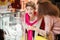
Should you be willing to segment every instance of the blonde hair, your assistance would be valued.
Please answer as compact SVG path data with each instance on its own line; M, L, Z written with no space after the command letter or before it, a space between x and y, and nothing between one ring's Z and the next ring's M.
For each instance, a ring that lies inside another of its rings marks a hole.
M26 7L29 6L33 8L33 9L37 9L35 7L35 3L31 1L30 1L26 3Z

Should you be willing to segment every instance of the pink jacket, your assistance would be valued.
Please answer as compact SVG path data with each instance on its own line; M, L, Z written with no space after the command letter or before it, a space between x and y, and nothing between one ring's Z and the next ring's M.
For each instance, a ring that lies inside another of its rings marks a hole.
M45 25L45 29L46 33L50 34L49 33L51 30L52 36L50 36L54 39L51 40L54 40L55 39L54 34L60 34L60 18L59 17L55 17L46 15L47 16L44 16ZM51 39L51 38L50 37L50 39Z
M56 34L60 34L60 18L54 18L54 22L53 20L54 24L53 22L54 26L53 24L53 29L52 29L55 35Z

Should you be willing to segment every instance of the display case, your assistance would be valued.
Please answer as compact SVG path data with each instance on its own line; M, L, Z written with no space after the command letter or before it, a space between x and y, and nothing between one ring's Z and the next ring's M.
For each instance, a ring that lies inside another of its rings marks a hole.
M0 29L4 29L5 26L9 26L9 18L11 13L8 11L1 11L0 14Z
M20 38L22 35L22 30L21 26L22 28L21 23L20 16L20 12L13 13L9 11L2 11L4 12L0 12L0 29L4 29L3 30L5 33L4 38L5 36L5 40L20 40ZM17 16L14 16L15 15ZM17 35L18 35L18 36L17 37Z
M13 13L9 11L3 11L1 12L0 13L0 29L3 29L5 25L6 26L11 26L11 24L16 24L19 19L19 23L20 21L20 12Z

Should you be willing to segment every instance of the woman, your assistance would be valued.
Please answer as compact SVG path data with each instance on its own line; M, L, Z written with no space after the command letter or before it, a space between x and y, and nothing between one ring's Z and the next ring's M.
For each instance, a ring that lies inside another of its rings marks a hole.
M25 27L26 31L25 31L27 34L27 40L33 40L34 36L34 31L32 31L36 29L32 29L34 25L35 28L35 26L39 26L41 24L37 24L38 22L37 13L35 11L35 4L31 1L27 3L26 4L26 8L25 19L23 25ZM25 35L25 37L26 37L26 36Z
M50 2L44 1L46 2L42 2L38 1L38 15L39 13L38 17L40 18L41 23L39 28L40 29L36 28L39 34L38 36L40 36L41 35L46 37L46 39L47 37L49 39L48 40L53 40L52 36L49 36L50 34L51 33L52 33L51 30L53 27L52 27L54 23L54 17L55 19L59 17L58 16L59 11L57 7ZM50 39L49 38L48 37L50 37ZM51 34L51 35L52 35L52 34Z
M11 4L12 8L18 9L22 9L21 8L20 0L14 0L13 4L12 2Z
M25 15L25 21L28 27L32 27L37 21L37 18L35 10L35 4L32 2L28 2L26 5L26 11L27 11ZM33 40L33 34L34 36L33 31L34 30L27 29L27 36L28 36L27 40Z

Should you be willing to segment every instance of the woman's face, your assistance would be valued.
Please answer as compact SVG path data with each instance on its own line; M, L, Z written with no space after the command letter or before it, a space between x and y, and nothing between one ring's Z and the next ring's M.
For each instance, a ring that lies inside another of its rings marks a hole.
M34 9L32 7L28 6L27 5L26 9L30 17L34 15Z

